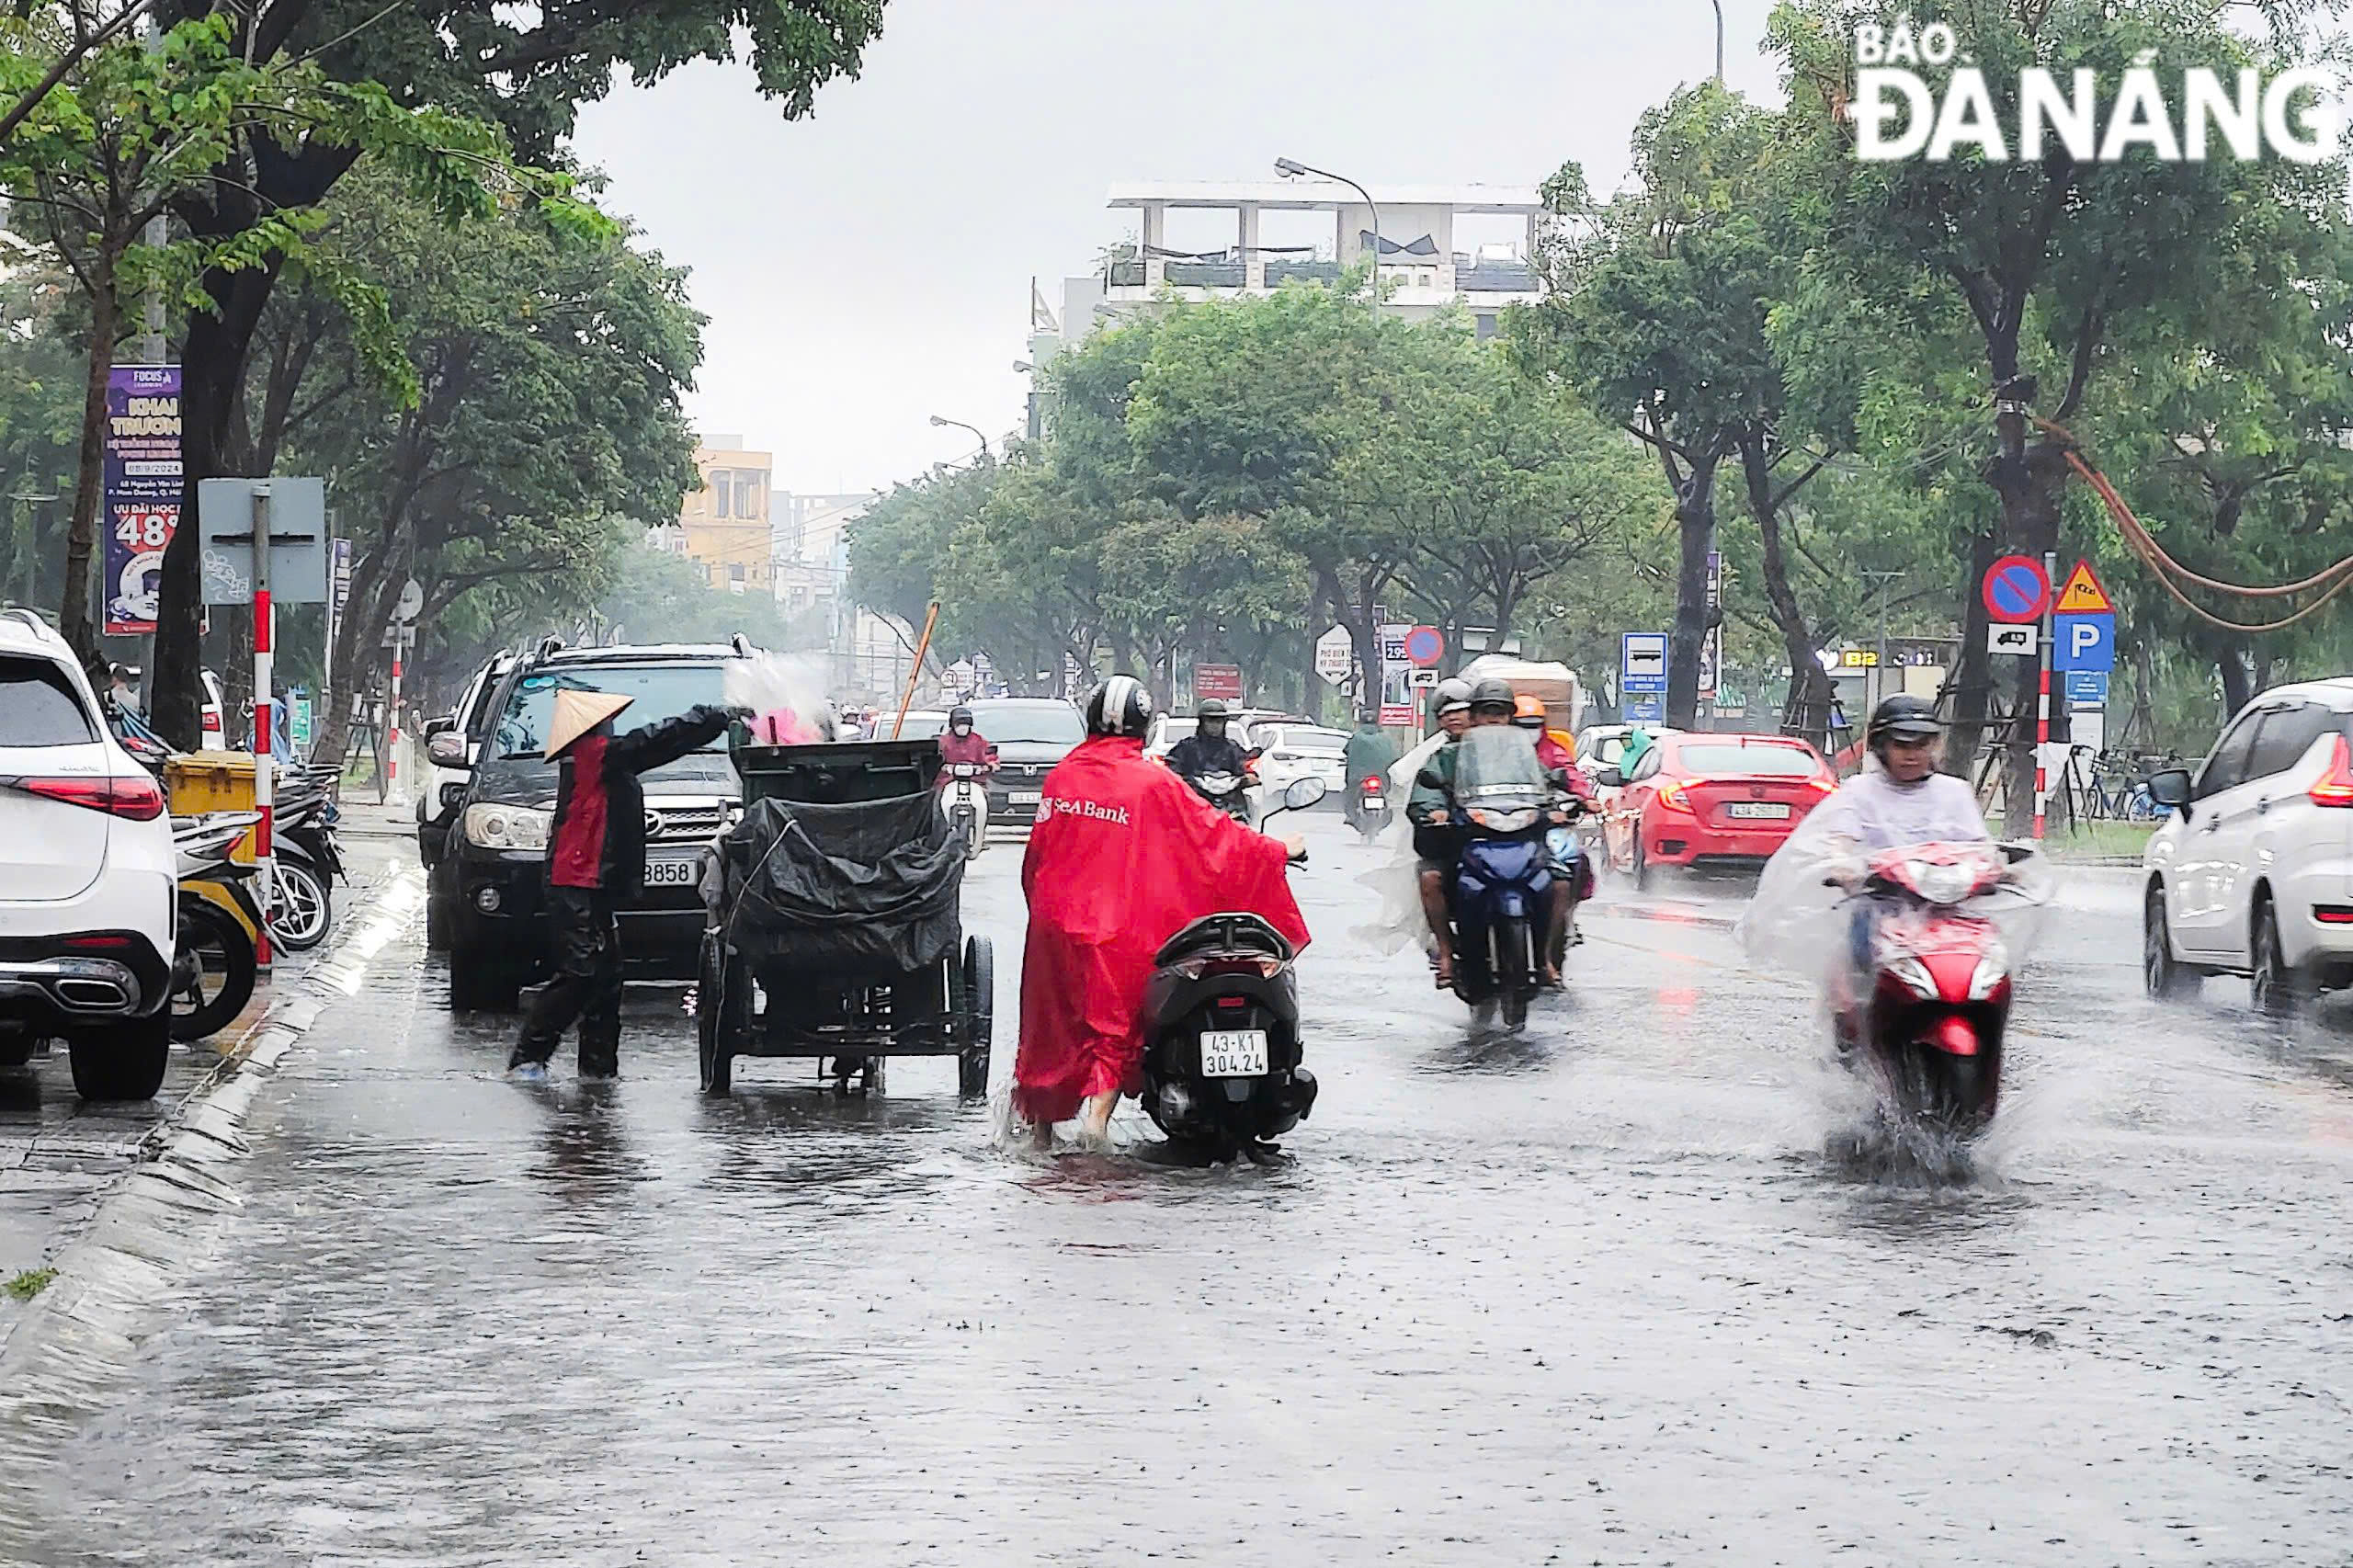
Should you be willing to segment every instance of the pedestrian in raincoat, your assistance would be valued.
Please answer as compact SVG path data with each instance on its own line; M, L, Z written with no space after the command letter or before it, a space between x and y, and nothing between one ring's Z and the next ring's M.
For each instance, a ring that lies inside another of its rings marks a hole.
M616 905L641 892L644 871L644 805L638 775L684 756L717 738L733 717L752 718L753 710L706 705L616 737L611 721L634 699L610 693L565 687L556 693L542 755L561 763L558 793L548 840L546 895L552 975L528 992L524 1020L507 1066L520 1077L542 1077L565 1029L580 1022L579 1074L584 1078L617 1076L622 979Z
M1021 874L1029 913L1021 984L1021 1029L1014 1075L1013 1107L1043 1148L1054 1124L1083 1114L1083 1138L1101 1147L1117 1099L1139 1087L1143 1049L1142 1004L1159 948L1194 919L1223 911L1252 911L1267 920L1297 949L1310 937L1286 881L1286 860L1303 850L1301 841L1260 835L1209 805L1174 773L1144 759L1142 747L1152 713L1148 694L1134 677L1115 676L1088 699L1087 738L1047 775Z

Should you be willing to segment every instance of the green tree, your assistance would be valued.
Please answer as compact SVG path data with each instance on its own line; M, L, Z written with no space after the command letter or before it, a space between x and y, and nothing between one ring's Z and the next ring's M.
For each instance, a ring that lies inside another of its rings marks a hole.
M256 65L303 60L330 79L364 89L380 115L412 112L498 126L516 157L537 165L553 163L582 104L606 95L621 71L647 82L695 60L732 60L746 49L760 87L791 119L810 113L819 85L852 74L881 24L881 0L587 0L558 7L514 7L485 0L429 0L390 7L367 0L282 0L259 10L220 0L160 0L159 14L171 22L216 14L230 19L234 51ZM231 472L233 428L256 329L291 253L287 238L292 218L321 205L358 162L360 149L347 135L244 136L227 177L182 195L173 209L192 234L233 255L235 264L208 267L198 282L207 306L189 316L184 347L183 445L188 516L201 479ZM194 530L182 530L165 555L152 704L167 736L193 739L199 699L196 679L199 589Z
M2283 218L2318 226L2343 202L2344 161L2160 160L2143 146L2109 161L2083 161L2050 145L2039 160L1994 159L1963 148L1949 161L1859 162L1845 117L1856 23L1884 18L1861 0L1784 0L1772 23L1772 42L1789 69L1790 135L1808 135L1812 226L1820 238L1806 261L1830 290L1909 314L1958 312L1973 332L1992 423L1973 442L1999 515L1975 530L1969 558L1972 585L2002 550L2039 556L2058 548L2067 468L2065 444L2036 424L2036 415L2097 433L2117 348L2154 320L2196 320L2259 281L2241 274L2251 230L2276 240ZM1946 24L1990 90L1996 125L2015 128L2021 71L2039 65L2064 83L2079 69L2096 73L2098 125L2109 125L2127 72L2145 51L2168 62L2279 68L2297 42L2308 8L2288 0L2235 7L2218 0L2121 8L2079 0L1995 8L1961 0L1925 0L1910 8L1915 27ZM1965 767L1974 754L1992 690L1982 604L1964 592L1951 764ZM2010 832L2022 832L2031 798L2033 733L2023 722L2010 730L2006 778ZM2013 710L2030 714L2036 707L2036 670L2021 661ZM2227 24L2235 11L2268 23L2268 40L2250 39Z

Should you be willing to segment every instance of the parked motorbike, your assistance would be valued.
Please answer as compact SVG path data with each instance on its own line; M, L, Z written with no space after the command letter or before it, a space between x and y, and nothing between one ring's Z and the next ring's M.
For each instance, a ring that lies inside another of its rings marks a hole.
M335 832L340 812L318 782L298 777L282 802L273 806L273 873L268 914L272 940L292 951L314 949L333 927L332 885L335 877L346 875Z
M1929 843L1881 852L1868 861L1855 897L1871 900L1875 908L1857 941L1861 966L1844 966L1834 978L1833 1019L1840 1056L1850 1063L1868 1062L1880 1081L1883 1103L1899 1121L1961 1138L1974 1137L1991 1122L1998 1103L2005 1034L2013 994L2009 949L1991 917L1969 905L2003 887L2010 865L2028 852L1984 843Z
M1392 811L1386 778L1378 769L1358 781L1353 795L1354 825L1366 840L1372 840L1390 821Z
M984 781L986 770L978 764L960 763L947 766L948 778L940 790L943 809L955 831L966 841L968 856L977 856L987 846L988 795Z
M1462 846L1447 891L1455 935L1454 991L1480 1015L1499 1005L1506 1027L1523 1025L1530 1002L1543 987L1554 875L1548 833L1567 824L1577 802L1562 798L1529 745L1518 734L1499 730L1473 730L1462 739L1455 769L1453 825L1462 833Z
M1230 1161L1238 1153L1263 1164L1280 1153L1272 1142L1310 1114L1318 1089L1313 1074L1302 1065L1292 949L1273 926L1256 915L1237 912L1207 915L1174 936L1160 950L1145 994L1144 1108L1171 1141L1199 1149L1213 1162ZM1272 817L1313 805L1326 791L1321 778L1304 778L1290 783Z
M187 1042L203 1040L229 1026L251 1000L257 977L256 948L264 918L252 887L254 869L231 859L234 847L258 820L258 813L225 813L173 820L178 879L178 931L175 952L170 1009L172 1040Z

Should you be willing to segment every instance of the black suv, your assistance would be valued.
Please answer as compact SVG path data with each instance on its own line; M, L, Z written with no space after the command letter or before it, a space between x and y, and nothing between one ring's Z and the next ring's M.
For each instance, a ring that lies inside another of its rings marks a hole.
M1000 763L989 784L989 821L992 825L1029 826L1035 824L1043 777L1086 737L1084 718L1074 705L1063 699L1006 698L970 702L976 732L995 747Z
M517 990L540 974L545 961L544 863L560 770L540 755L541 742L560 686L631 695L636 700L614 721L622 732L722 700L726 665L751 651L739 642L736 646L674 645L563 650L551 644L517 662L505 676L468 773L439 867L447 910L451 1004L461 1011L513 1006ZM741 813L741 788L722 741L642 776L646 809L646 874L643 892L618 912L626 976L640 980L693 980L706 914L695 883L696 852Z

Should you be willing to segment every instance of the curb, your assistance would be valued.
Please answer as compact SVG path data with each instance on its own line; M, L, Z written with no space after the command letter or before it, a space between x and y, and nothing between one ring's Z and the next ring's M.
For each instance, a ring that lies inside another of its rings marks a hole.
M86 1226L56 1256L54 1278L17 1318L0 1345L0 1441L17 1461L0 1486L0 1517L29 1521L32 1512L11 1502L39 1497L44 1474L80 1416L103 1407L108 1391L136 1353L150 1305L206 1247L187 1220L232 1213L243 1206L224 1168L250 1152L241 1130L269 1077L333 1003L356 994L375 956L408 926L424 903L424 873L412 866L395 868L368 887L359 918L347 922L329 948L285 989L180 1104L142 1140L139 1161L102 1197Z

